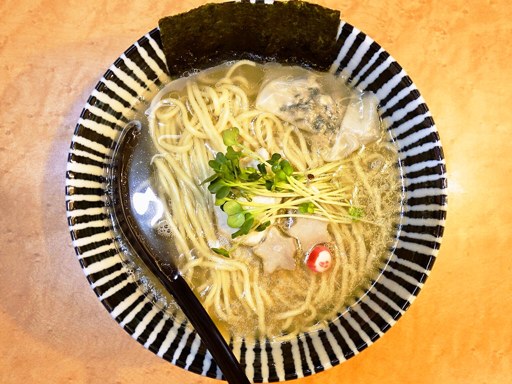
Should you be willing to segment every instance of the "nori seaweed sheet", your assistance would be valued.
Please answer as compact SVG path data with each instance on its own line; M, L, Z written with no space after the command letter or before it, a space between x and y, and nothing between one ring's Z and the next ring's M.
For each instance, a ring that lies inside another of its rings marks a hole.
M303 65L320 70L327 70L336 58L339 48L336 38L340 22L340 12L317 5L301 1L288 1L271 4L240 2L242 3L229 2L217 4L208 4L184 13L163 18L159 22L160 34L170 76L179 76L193 69L202 69L220 64L225 61L247 58L260 61L276 61L282 63Z

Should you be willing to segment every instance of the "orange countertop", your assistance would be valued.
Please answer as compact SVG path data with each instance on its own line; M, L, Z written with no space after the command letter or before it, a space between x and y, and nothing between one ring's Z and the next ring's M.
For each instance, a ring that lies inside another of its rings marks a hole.
M147 351L114 322L90 288L75 257L67 226L64 199L64 179L68 148L75 125L85 101L104 71L129 45L156 25L159 17L187 10L204 3L198 0L137 1L3 0L0 4L0 383L218 383L180 369ZM398 60L418 86L436 121L445 152L449 182L449 205L444 240L433 270L416 302L383 338L357 356L333 369L293 383L512 383L512 209L510 205L512 178L512 7L508 1L446 0L367 0L353 1L325 0L316 2L340 10L344 19L370 35Z

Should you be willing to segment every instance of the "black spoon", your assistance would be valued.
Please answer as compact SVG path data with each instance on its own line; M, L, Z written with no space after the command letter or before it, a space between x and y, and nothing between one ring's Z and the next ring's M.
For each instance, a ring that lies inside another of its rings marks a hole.
M128 124L122 132L113 154L111 167L108 171L107 179L110 186L109 195L112 219L118 224L120 234L136 253L144 263L173 297L200 337L218 365L227 381L232 384L246 384L250 382L235 356L218 329L173 262L172 258L164 263L156 259L147 244L138 225L132 216L127 182L123 175L127 174L129 161L138 140L139 132L136 125Z

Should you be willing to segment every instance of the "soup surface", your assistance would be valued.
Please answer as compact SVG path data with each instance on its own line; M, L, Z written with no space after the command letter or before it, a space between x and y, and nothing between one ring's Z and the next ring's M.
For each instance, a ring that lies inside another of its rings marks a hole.
M386 260L392 247L400 210L401 185L396 148L380 121L374 96L349 88L344 79L298 67L287 67L275 63L263 64L237 60L171 82L154 97L136 123L141 125L141 144L134 154L129 179L133 212L159 257L173 259L221 330L232 337L284 339L320 328L335 318L363 294ZM155 282L145 280L157 298L172 309L174 305Z

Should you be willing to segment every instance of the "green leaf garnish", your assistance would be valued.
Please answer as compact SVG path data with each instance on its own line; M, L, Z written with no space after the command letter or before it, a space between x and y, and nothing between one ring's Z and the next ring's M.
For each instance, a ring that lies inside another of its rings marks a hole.
M248 180L251 181L256 181L260 179L263 176L257 173L251 173L250 175L249 173Z
M215 204L217 206L222 206L226 201L225 197L224 199L216 199Z
M280 170L275 174L276 181L286 181L287 177L286 173L284 171Z
M239 129L235 127L232 127L232 128L225 130L222 134L223 141L226 146L234 146L239 143L238 142L239 133Z
M232 215L240 213L243 211L243 207L240 204L240 203L235 200L228 200L222 207L223 211L227 213L228 215Z
M230 236L234 239L254 231L263 231L269 227L273 221L279 218L300 217L313 214L317 217L335 222L347 224L361 218L364 214L363 208L351 206L348 202L349 197L339 185L330 182L328 176L341 168L342 162L329 163L305 172L297 172L290 163L278 153L272 154L269 159L265 159L239 142L239 130L235 127L222 132L223 141L227 148L225 153L217 153L214 159L208 162L214 173L201 183L208 184L208 189L215 197L215 205L220 206L227 216L227 225L238 230ZM258 200L252 201L254 197L273 197L275 193L279 203L262 203ZM329 206L348 207L348 214L331 213ZM243 166L248 158L257 162L255 166ZM226 253L220 249L221 255Z
M231 188L228 186L223 186L219 188L215 194L216 195L216 199L220 200L223 199L229 195L230 191Z
M245 221L238 231L232 234L231 236L233 239L239 236L245 235L248 234L252 227L254 223L254 218L253 216L249 214Z
M200 185L201 186L207 183L209 183L217 179L218 177L218 175L216 174L214 174L212 175L206 179L201 182Z
M271 223L270 221L266 221L266 222L261 224L256 227L256 231L261 232L265 230Z
M227 221L228 226L232 228L240 228L244 225L246 221L244 213L240 212L241 213L237 213L229 215Z
M363 217L364 216L364 212L363 208L360 207L350 206L348 210L348 213L352 220L357 220Z
M214 252L225 257L230 257L229 253L230 252L223 248L211 248L213 252Z
M234 150L232 146L228 146L227 149L225 157L228 160L239 162L237 161L240 159L241 153Z
M314 204L310 202L306 202L299 205L299 212L303 214L312 214L315 212L315 208L316 208Z
M285 176L290 176L292 175L294 170L293 169L290 163L286 160L282 160L280 163L282 171L287 175Z
M215 181L210 182L208 189L212 194L216 194L221 188L225 186L224 182L221 179L217 178L213 180Z
M278 153L274 153L271 157L267 162L268 164L273 165L277 163L281 158L281 155Z

